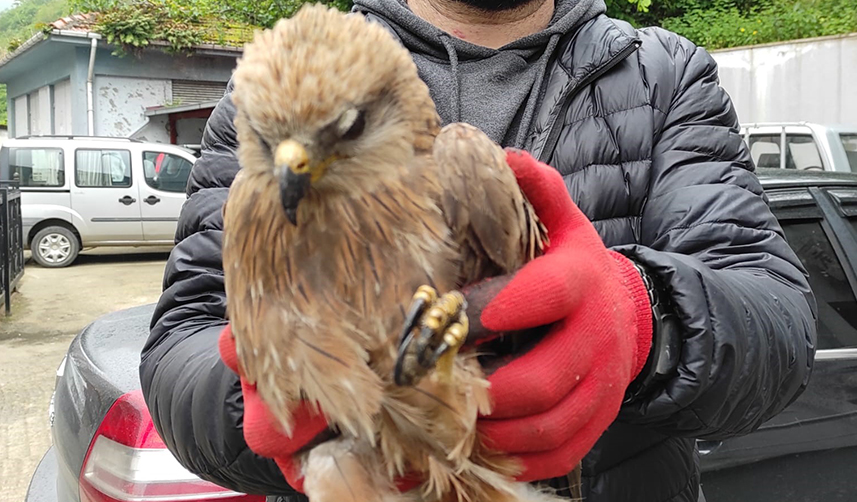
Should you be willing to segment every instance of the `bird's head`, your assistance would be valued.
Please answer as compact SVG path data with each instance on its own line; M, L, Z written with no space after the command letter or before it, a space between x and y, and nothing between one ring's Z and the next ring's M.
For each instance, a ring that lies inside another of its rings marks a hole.
M290 221L296 225L298 205L311 192L321 198L365 192L399 174L410 162L416 149L429 147L439 128L437 112L408 52L380 25L321 6L304 6L293 18L280 21L274 28L257 34L253 43L247 45L234 75L233 101L236 107L236 125L242 169L265 175L279 187L282 205Z

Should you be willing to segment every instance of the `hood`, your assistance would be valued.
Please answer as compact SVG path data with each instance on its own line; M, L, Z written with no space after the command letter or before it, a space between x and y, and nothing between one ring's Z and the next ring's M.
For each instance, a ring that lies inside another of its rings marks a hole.
M506 146L522 147L530 127L548 64L555 52L560 38L605 11L604 0L557 0L552 20L544 30L522 38L497 49L479 46L457 38L432 25L412 12L404 0L356 0L354 10L371 16L385 24L411 53L421 77L427 84L444 124L455 122L466 122L481 129L495 141Z

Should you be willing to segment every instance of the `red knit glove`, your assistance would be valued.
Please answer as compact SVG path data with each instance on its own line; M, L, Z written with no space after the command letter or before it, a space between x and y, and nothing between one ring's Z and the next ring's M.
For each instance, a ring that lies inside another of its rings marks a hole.
M592 224L571 200L560 174L554 169L538 162L525 152L507 151L507 160L516 175L519 184L548 230L550 244L543 255L524 266L483 309L479 320L486 329L497 332L525 330L553 323L545 337L526 353L515 357L489 376L494 409L491 415L480 419L478 426L489 444L499 450L519 457L525 468L518 480L533 481L566 475L573 469L617 416L626 389L645 364L652 339L652 317L650 303L642 278L627 258L606 248Z
M255 385L249 384L241 373L236 352L234 339L229 324L221 332L219 340L219 348L222 360L233 371L239 375L244 399L244 410L243 429L245 440L249 448L258 455L273 459L281 470L287 482L294 490L303 493L303 477L299 465L296 464L294 455L315 439L328 431L328 425L324 417L315 411L309 403L303 402L294 412L294 428L291 438L277 426L275 419L257 393ZM396 486L400 492L405 492L421 484L421 480L412 476L396 479Z
M251 450L261 456L274 459L290 486L297 491L303 492L303 480L299 466L295 464L293 455L300 450L316 437L327 430L328 425L324 417L318 413L308 404L304 403L295 410L294 417L295 424L292 437L287 436L277 425L276 421L258 395L255 386L248 383L240 372L231 328L227 325L221 333L219 343L221 358L227 366L239 375L244 399L244 409L243 430L246 443Z

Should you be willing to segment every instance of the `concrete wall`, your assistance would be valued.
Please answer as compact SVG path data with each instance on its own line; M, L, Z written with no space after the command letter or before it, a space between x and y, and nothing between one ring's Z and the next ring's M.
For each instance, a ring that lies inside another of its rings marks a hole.
M45 89L45 107L41 107L41 102L36 105L40 113L45 113L49 118L51 110L50 86L60 81L69 79L75 66L76 54L75 47L70 45L53 43L40 46L28 51L27 56L33 57L33 64L6 82L7 86L9 117L9 137L15 137L37 133L30 128L30 118L24 119L30 115L32 111L27 109L26 96L40 89ZM39 129L47 129L46 134L51 134L51 125L49 120L43 126L40 122ZM17 107L23 107L24 111L19 111Z
M157 50L147 51L140 56L115 57L107 46L97 49L95 71L95 135L141 135L153 141L170 142L165 120L157 119L150 125L144 114L146 108L167 104L171 98L170 80L225 82L230 78L236 59L228 57L170 55ZM40 44L15 59L2 70L7 87L11 137L29 134L88 134L86 83L90 50L88 40L84 39L75 43L52 40ZM28 105L27 95L35 93L47 93L48 98ZM32 117L33 110L37 112L36 118Z
M855 34L711 52L718 64L721 85L730 94L742 122L806 121L857 125L857 38Z
M98 75L95 79L95 91L96 95L95 108L95 134L102 136L128 136L144 127L149 119L145 115L146 107L162 106L168 103L171 98L171 84L170 80L151 79Z
M163 143L170 143L170 134L168 120L166 116L149 117L145 125L138 130L129 135L132 137L143 141Z

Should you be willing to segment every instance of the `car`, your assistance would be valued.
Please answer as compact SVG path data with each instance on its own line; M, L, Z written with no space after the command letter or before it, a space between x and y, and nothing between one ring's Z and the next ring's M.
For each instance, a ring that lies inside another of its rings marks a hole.
M857 172L857 126L837 125L825 125L806 122L784 123L762 123L742 124L741 132L750 148L755 165L760 168L775 168L805 170L851 172ZM787 152L783 157L779 152Z
M82 249L101 246L154 246L172 245L181 208L186 199L185 189L189 173L196 158L192 150L172 145L145 142L124 138L56 136L39 136L4 140L0 151L0 180L18 183L22 193L22 215L25 245L31 250L34 261L44 267L64 267L73 263Z
M787 238L808 270L819 304L818 355L809 387L792 405L753 434L720 442L699 441L703 470L702 483L709 499L717 502L740 501L832 501L835 493L857 493L857 481L852 480L851 466L857 465L857 307L857 174L778 170L759 170L759 176ZM59 368L49 413L53 443L34 474L25 502L104 502L111 500L166 502L206 500L223 497L247 501L254 500L196 480L174 460L156 434L141 394L137 367L154 307L149 305L109 314L95 321L75 338Z
M783 411L749 435L722 441L702 441L698 443L701 456L703 490L708 499L715 502L751 501L758 502L854 500L857 496L857 480L851 472L857 461L857 304L857 174L785 170L759 171L773 211L779 220L789 243L807 270L818 305L818 333L814 366L807 389Z

